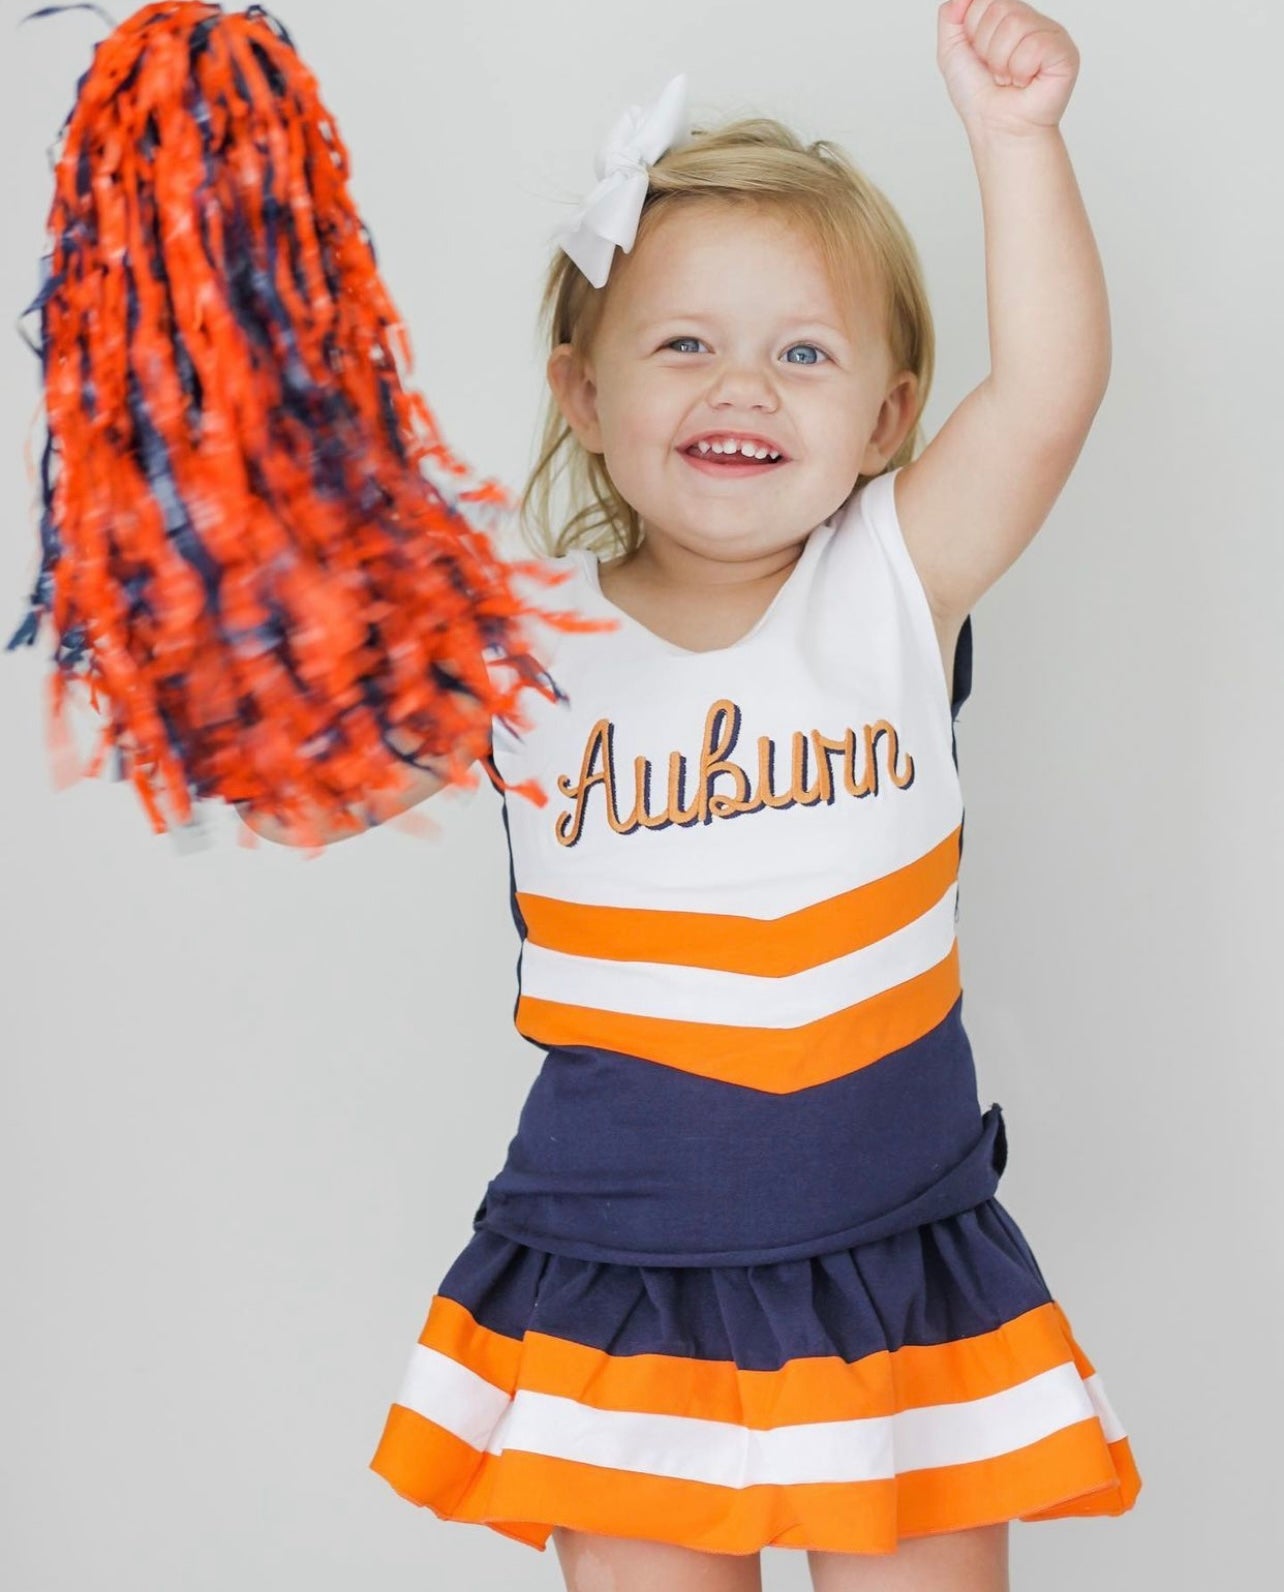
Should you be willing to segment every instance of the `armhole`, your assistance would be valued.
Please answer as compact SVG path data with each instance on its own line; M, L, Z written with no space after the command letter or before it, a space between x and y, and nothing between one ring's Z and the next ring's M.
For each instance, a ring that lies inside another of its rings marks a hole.
M934 664L934 677L939 683L939 699L944 705L951 725L963 703L971 695L973 654L972 617L970 613L965 617L957 638L953 663L953 680L947 697L934 618L929 599L905 541L895 502L894 481L900 466L868 481L860 493L861 506L903 590L919 640Z
M973 653L972 640L972 616L970 612L965 618L959 632L955 649L951 708L952 716L956 717L960 708L971 694Z

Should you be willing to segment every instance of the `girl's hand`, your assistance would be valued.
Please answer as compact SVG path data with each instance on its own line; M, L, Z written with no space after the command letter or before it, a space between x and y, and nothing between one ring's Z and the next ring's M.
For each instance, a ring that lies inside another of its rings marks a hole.
M946 0L938 9L938 62L951 99L969 131L1031 132L1058 126L1076 80L1079 64L1078 48L1063 27L1019 0Z

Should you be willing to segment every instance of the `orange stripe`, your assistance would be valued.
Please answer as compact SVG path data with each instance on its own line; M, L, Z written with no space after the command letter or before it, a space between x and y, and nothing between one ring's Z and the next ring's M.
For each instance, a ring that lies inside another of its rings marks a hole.
M731 1362L653 1353L619 1355L531 1330L520 1341L484 1328L459 1302L437 1294L418 1342L450 1357L510 1394L517 1388L568 1398L596 1409L662 1415L684 1415L762 1429L815 1421L885 1416L909 1409L987 1397L1073 1359L1082 1378L1093 1374L1055 1301L1036 1307L989 1332L946 1343L876 1351L852 1363L832 1354L792 1359L776 1370L745 1370Z
M725 914L586 905L519 891L516 898L531 943L562 953L600 959L670 964L765 976L791 975L872 944L913 922L935 905L958 876L960 825L936 847L912 863L851 890L774 919Z
M855 1553L892 1553L898 1540L1014 1519L1043 1520L1073 1515L1119 1515L1131 1507L1142 1485L1126 1437L1106 1445L1096 1419L1086 1419L1012 1453L984 1460L901 1473L898 1477L866 1482L759 1484L737 1488L596 1466L509 1449L499 1456L478 1452L432 1422L394 1405L370 1467L404 1497L445 1519L482 1524L542 1551L555 1522L579 1530L682 1544L713 1552L750 1554L767 1545Z
M926 971L835 1014L790 1029L740 1027L629 1015L520 995L515 1020L518 1031L541 1046L585 1045L658 1062L708 1078L782 1094L848 1075L921 1038L945 1018L962 989L957 936L946 958Z

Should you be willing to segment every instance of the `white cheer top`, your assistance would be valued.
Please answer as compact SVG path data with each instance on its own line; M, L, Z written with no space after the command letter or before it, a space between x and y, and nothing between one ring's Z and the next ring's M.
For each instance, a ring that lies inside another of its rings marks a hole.
M564 633L542 626L539 659L561 694L555 702L527 693L528 729L493 724L492 758L507 784L536 779L549 798L543 807L513 793L503 796L514 916L521 937L515 1026L547 1055L503 1168L476 1217L512 1236L592 1257L757 1258L804 1251L839 1235L892 1229L944 1204L963 1209L992 1193L1004 1155L1000 1108L981 1116L962 1012L956 924L963 813L953 720L970 687L970 619L960 637L952 690L947 688L930 608L898 527L892 471L869 481L811 533L799 559L754 629L730 646L695 653L659 637L604 597L589 550L546 561L571 577L539 600L615 623L609 633Z

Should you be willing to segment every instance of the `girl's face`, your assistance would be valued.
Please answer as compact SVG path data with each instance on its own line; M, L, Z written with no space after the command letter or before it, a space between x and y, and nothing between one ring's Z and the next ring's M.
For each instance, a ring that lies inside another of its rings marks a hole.
M715 203L684 206L666 214L630 255L615 253L609 294L590 356L578 369L569 343L553 351L547 374L568 423L588 450L602 454L615 487L641 517L647 537L667 536L692 553L716 559L759 557L796 543L844 502L860 474L877 474L911 427L915 377L895 372L877 311L854 296L838 304L817 251L780 217ZM765 437L787 460L760 472L720 474L692 466L682 444L707 433Z

